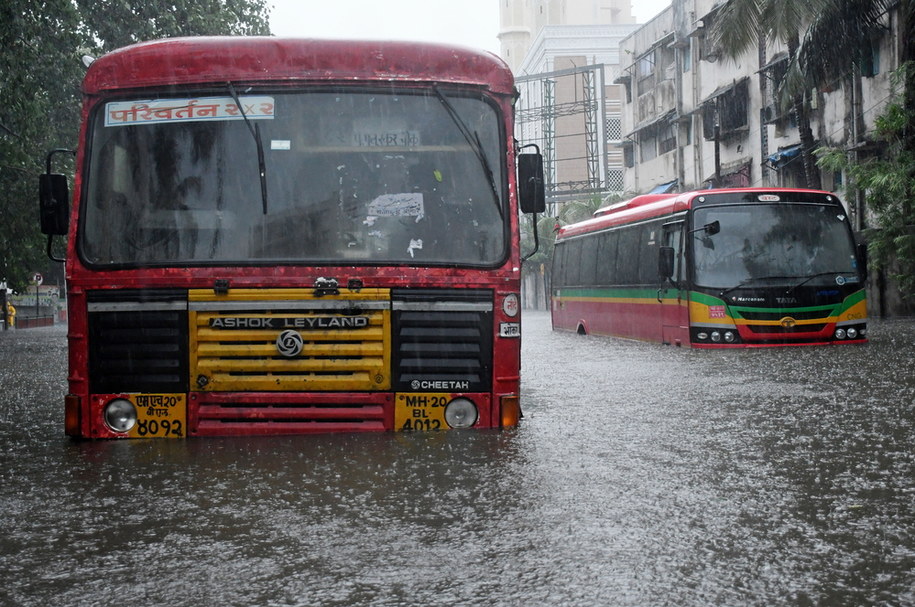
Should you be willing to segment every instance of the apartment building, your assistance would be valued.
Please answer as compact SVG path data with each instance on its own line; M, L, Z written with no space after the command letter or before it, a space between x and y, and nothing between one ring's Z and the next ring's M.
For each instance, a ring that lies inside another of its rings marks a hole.
M673 0L670 7L621 42L622 72L616 81L625 88L622 106L622 125L624 133L624 188L627 192L682 191L706 187L771 186L802 186L807 184L801 153L801 138L794 112L776 102L777 87L785 73L789 53L782 45L763 44L734 60L724 57L708 35L719 9L726 3L719 0ZM875 119L890 93L889 72L897 63L893 36L887 35L868 50L860 77L827 84L811 93L811 128L815 144L864 150ZM839 190L844 177L820 172L816 177L823 190ZM853 203L851 212L860 211ZM864 221L859 212L858 226Z
M788 64L788 50L780 44L764 43L734 60L726 58L713 44L709 33L725 0L674 0L665 11L621 41L621 72L615 81L624 88L621 104L624 160L623 187L627 194L684 191L703 188L752 186L817 187L840 194L857 231L877 224L868 216L860 193L845 198L845 175L823 171L813 165L810 176L804 168L801 137L795 112L777 101L777 91ZM861 50L857 68L839 81L826 83L809 93L809 115L813 149L822 146L841 148L861 160L882 153L873 135L876 120L892 96L892 72L899 66L898 5L886 15L886 30ZM895 285L881 272L869 280L869 305L875 314L895 313L912 309L900 297Z
M544 156L548 200L555 205L568 201L603 197L623 190L623 173L621 101L622 87L614 82L620 74L620 42L636 29L629 0L500 0L501 16L500 38L502 56L513 69L520 95L516 115L516 137L522 145L537 144Z

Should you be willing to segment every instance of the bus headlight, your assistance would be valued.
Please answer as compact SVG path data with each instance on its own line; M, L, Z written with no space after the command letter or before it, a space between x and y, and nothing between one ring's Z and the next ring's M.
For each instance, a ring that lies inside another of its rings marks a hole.
M103 415L105 423L109 429L115 432L124 433L128 432L136 424L137 418L137 411L133 404L128 400L119 398L111 401L105 407Z
M858 330L853 327L851 327L847 329L846 333L848 338L851 339L855 339L858 334Z
M478 416L478 412L477 408L473 402L466 398L456 398L449 402L445 409L444 415L447 424L452 428L468 428L472 426L476 423Z
M841 328L836 330L834 335L837 340L842 340L846 338L846 330Z
M736 337L734 333L731 331L726 331L724 334L724 341L727 343L733 343L736 341Z
M720 343L722 339L722 334L718 331L713 331L711 334L711 341L716 343Z

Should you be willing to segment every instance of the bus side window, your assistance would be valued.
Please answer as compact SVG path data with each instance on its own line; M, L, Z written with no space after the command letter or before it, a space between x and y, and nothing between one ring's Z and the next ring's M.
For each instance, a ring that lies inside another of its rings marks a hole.
M616 258L615 272L618 284L625 285L631 285L638 284L639 280L639 255L641 226L630 226L620 230L618 238L618 254Z
M683 257L682 242L683 242L682 235L684 224L682 221L677 223L667 224L663 226L664 231L663 236L662 246L671 247L674 251L674 261L673 272L671 280L678 284L682 281L682 261Z
M553 264L551 274L552 287L555 288L565 286L563 261L566 248L564 244L560 244L554 247Z
M604 265L607 276L606 284L611 285L618 284L618 276L616 268L617 249L619 230L612 230L604 235L605 240L601 249L602 263Z
M581 239L582 255L580 273L580 283L585 286L592 286L597 284L598 246L598 238L594 235L588 235Z

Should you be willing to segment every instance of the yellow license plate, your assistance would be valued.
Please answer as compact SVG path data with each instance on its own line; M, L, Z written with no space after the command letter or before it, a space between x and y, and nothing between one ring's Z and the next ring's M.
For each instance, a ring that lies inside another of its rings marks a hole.
M444 418L445 407L451 399L451 395L446 393L398 393L395 401L394 420L394 428L398 431L423 431L446 430L448 426Z
M126 397L136 406L138 419L136 424L128 433L131 438L182 438L186 436L186 394L131 394Z

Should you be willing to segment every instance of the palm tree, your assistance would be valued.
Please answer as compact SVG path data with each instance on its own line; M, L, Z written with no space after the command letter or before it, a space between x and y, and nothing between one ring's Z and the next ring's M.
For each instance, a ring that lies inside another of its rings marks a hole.
M736 59L749 50L756 49L761 42L782 42L787 48L790 63L796 61L802 33L833 0L730 0L717 11L713 22L711 34L713 41L725 56ZM807 188L820 188L820 181L814 151L816 144L809 121L809 104L807 88L791 94L790 103L797 119Z
M870 52L873 42L885 33L887 15L894 6L898 5L900 55L900 65L915 60L915 41L912 37L915 24L915 1L906 0L828 0L821 11L811 23L804 36L796 57L788 72L784 87L787 92L811 88L832 82L845 80L853 86L855 77L861 78L856 69L866 54ZM906 107L915 107L915 72L907 70L904 85ZM911 138L908 149L915 150L915 129L911 129Z

